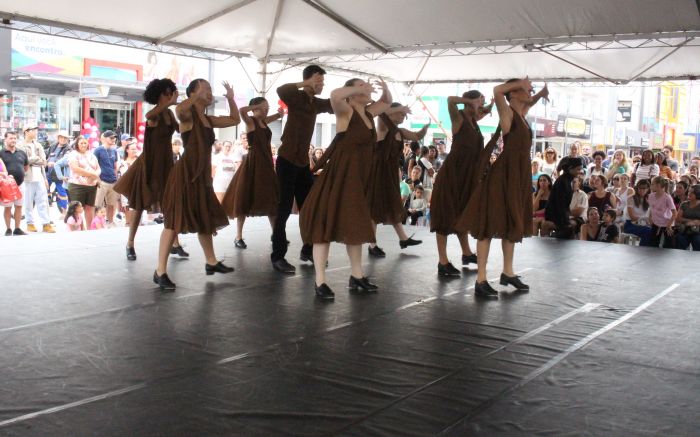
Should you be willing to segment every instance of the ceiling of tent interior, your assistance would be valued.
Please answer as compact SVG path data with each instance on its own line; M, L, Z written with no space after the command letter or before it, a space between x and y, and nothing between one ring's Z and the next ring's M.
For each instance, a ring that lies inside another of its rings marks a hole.
M0 16L10 25L15 21L28 22L52 29L74 29L121 36L154 44L156 48L168 45L200 49L221 55L249 56L294 65L313 62L335 69L374 74L402 82L492 81L528 75L534 79L573 81L602 80L623 83L633 80L675 78L692 79L700 75L700 0L266 0L119 0L119 8L105 8L104 3L69 0L29 0L23 2L0 0Z

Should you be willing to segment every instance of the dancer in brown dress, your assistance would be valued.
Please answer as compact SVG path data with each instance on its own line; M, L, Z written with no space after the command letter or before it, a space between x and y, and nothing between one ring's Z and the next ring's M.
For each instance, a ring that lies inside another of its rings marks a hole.
M177 103L178 95L177 87L173 81L166 79L153 79L147 86L143 96L145 101L156 106L146 114L147 123L144 138L143 152L131 166L129 170L114 185L113 190L123 195L128 199L129 215L129 235L126 247L126 255L128 260L136 260L134 241L141 219L144 210L160 212L165 185L173 165L171 142L173 133L179 130L178 122L169 107ZM170 253L185 257L190 256L180 245L176 235Z
M528 110L542 97L548 98L548 91L546 86L537 94L532 96L532 85L528 78L520 80L514 78L494 88L494 98L499 114L499 124L502 131L504 144L502 152L473 194L465 210L455 227L458 232L470 232L477 240L478 274L475 286L475 294L484 297L497 297L498 293L487 283L486 268L492 238L501 238L504 261L500 281L502 285L512 285L523 292L529 290L529 286L523 283L513 270L514 243L532 235L532 202L530 156L532 141L532 133L525 119Z
M279 194L271 151L271 141L272 133L267 124L281 118L282 112L268 116L269 105L266 99L262 97L256 97L250 100L249 105L240 109L240 115L246 126L247 139L249 147L247 157L236 172L222 200L222 205L229 216L237 219L237 232L235 240L235 247L243 249L247 247L243 239L242 231L246 216L267 216L273 229L279 198ZM253 112L252 118L248 113Z
M378 117L377 140L377 146L373 155L371 173L372 177L369 186L369 199L372 219L375 232L378 223L393 226L399 238L399 244L401 249L420 244L423 242L407 236L402 223L406 213L401 200L399 168L405 139L417 141L423 138L427 132L429 125L425 125L420 131L415 132L397 127L405 120L410 109L395 101L388 110ZM368 252L370 256L382 258L386 256L385 252L375 243L369 243Z
M187 86L187 98L176 107L186 152L176 164L170 174L163 200L163 209L165 224L160 240L158 265L152 279L164 290L175 290L175 285L167 276L167 261L172 242L178 233L196 233L206 258L205 271L207 275L232 272L233 268L226 266L217 260L214 251L212 236L218 230L228 225L228 218L216 197L212 186L211 163L211 149L214 142L214 127L223 128L237 125L240 121L233 90L227 82L223 82L230 111L229 116L207 116L205 110L214 100L210 84L205 79L195 79Z
M376 142L376 133L372 118L382 113L390 106L391 96L383 80L380 84L384 92L381 101L371 102L372 85L360 79L351 79L341 88L334 90L331 94L331 104L336 115L337 135L315 168L323 170L315 182L300 212L300 228L304 243L313 245L313 254L316 277L315 293L321 299L334 300L334 293L326 283L325 270L331 241L345 243L351 266L349 288L354 291L373 292L377 290L377 286L369 282L362 272L362 243L376 241L368 199L372 155Z
M460 276L460 271L449 262L446 248L448 235L456 234L462 250L462 265L476 264L477 258L469 247L467 232L456 232L454 226L457 219L466 206L477 183L479 157L484 151L484 140L477 122L491 112L492 105L484 106L485 99L481 92L472 89L461 97L453 96L448 97L448 110L451 119L453 138L451 149L435 179L431 202L431 232L435 232L439 258L438 276ZM464 110L458 110L458 104L464 104Z

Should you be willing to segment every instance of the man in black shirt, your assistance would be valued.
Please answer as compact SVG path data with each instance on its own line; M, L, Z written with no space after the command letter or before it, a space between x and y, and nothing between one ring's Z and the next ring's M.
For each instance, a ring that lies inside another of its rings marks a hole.
M325 70L316 65L309 65L302 71L303 82L286 84L277 89L278 96L288 106L288 118L283 132L276 162L276 170L280 196L272 236L273 248L271 259L273 268L281 273L294 274L296 269L285 258L287 252L286 223L291 212L294 199L300 210L313 184L313 177L309 165L309 147L315 126L317 113L332 113L331 100L315 97L323 91ZM312 245L304 244L301 250L300 260L313 262Z
M18 186L22 185L24 181L25 173L29 168L29 163L28 158L25 152L16 148L17 140L17 133L9 131L4 134L5 147L0 153L0 158L3 162L8 172L15 180ZM22 207L23 199L18 200L7 204L1 204L4 208L4 217L7 230L6 229L5 236L16 235L27 235L20 228L20 223L22 215ZM14 205L14 212L15 228L13 233L11 227L12 209Z

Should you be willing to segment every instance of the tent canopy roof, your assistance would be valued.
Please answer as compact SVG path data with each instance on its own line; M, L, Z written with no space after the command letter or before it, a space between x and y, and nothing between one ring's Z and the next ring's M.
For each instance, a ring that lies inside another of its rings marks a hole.
M633 79L686 78L700 75L700 5L694 0L526 0L434 0L429 2L414 0L352 0L198 0L195 4L188 0L121 0L117 9L106 10L100 2L81 2L66 0L14 2L0 0L0 17L20 22L42 24L46 33L62 34L44 28L49 26L122 36L155 44L178 46L286 62L314 62L331 67L376 74L400 81L474 81L501 79L529 75L533 78L555 80L609 80L623 82Z

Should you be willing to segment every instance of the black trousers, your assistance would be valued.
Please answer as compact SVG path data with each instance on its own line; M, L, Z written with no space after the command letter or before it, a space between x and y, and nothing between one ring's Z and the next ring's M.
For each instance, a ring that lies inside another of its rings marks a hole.
M291 213L294 200L296 199L297 205L300 210L310 190L313 183L313 177L311 172L309 166L299 167L279 156L276 161L276 171L280 197L274 225L272 238L273 248L270 261L274 262L284 258L287 252L286 223ZM312 246L305 244L302 248L302 253L312 256Z
M416 225L417 221L417 220L419 217L423 217L424 215L423 211L414 211L416 212L408 213L408 214L410 218L410 225Z

